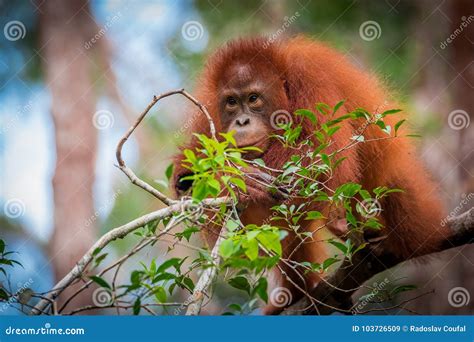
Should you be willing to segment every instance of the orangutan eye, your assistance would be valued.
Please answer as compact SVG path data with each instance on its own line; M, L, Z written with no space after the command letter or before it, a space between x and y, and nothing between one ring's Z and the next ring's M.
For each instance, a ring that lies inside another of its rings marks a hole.
M235 98L233 97L228 97L226 101L228 105L233 106L237 104L237 102Z
M257 101L258 97L258 95L256 94L251 94L249 97L249 102L251 102L252 103Z

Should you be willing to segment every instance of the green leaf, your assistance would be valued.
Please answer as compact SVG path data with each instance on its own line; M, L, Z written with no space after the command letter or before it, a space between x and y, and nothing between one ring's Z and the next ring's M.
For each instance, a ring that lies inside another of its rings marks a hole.
M268 297L267 288L268 286L267 279L263 277L258 280L257 284L254 288L252 292L252 294L257 294L266 304L268 301Z
M227 141L233 145L233 146L237 146L237 144L233 136L235 133L235 131L230 131L232 132L224 133L219 133L219 135L220 135L226 139L226 141Z
M153 278L152 283L156 283L160 281L167 280L172 280L177 278L178 277L174 274L168 272L164 272L157 275L157 276Z
M338 126L335 126L330 128L329 128L326 133L331 137L332 136L342 127Z
M309 211L306 215L305 221L306 220L315 220L324 218L323 214L321 212L317 211Z
M193 164L195 163L197 159L193 151L188 149L187 149L183 151L184 156L188 159L187 160Z
M173 172L174 164L170 164L165 171L165 175L168 181L171 179Z
M330 160L327 154L323 153L320 154L321 158L321 159L325 165L326 164L328 166L330 166Z
M167 295L165 289L161 286L159 286L154 288L153 293L157 301L157 302L164 303L165 303L167 299Z
M330 266L339 261L339 259L335 258L330 258L326 259L323 263L322 268L323 266L323 270L327 270Z
M388 135L392 134L391 133L391 126L389 125L385 125L387 126L383 129L381 130L383 131Z
M394 288L390 291L390 293L392 296L400 293L403 292L409 291L417 289L417 286L413 285L401 285Z
M226 223L226 227L230 232L234 231L240 227L238 226L240 226L238 222L232 219L228 219Z
M140 271L135 270L131 273L130 278L131 284L136 285L134 286L139 286L139 285L141 281L141 275L144 274Z
M178 271L179 271L183 259L179 258L172 258L162 263L157 270L156 274L157 273L161 273L168 269L168 268L173 267Z
M229 258L233 254L234 250L234 244L232 240L233 239L229 239L222 241L222 242L219 248L219 249L221 256L225 258Z
M402 124L407 120L404 119L399 121L395 124L394 128L395 134L396 136L398 131L398 130Z
M208 184L209 188L213 189L212 194L215 196L219 193L221 189L219 181L216 181L218 180L211 178L213 179L208 179L207 186Z
M246 185L244 181L242 179L233 177L228 181L234 184L243 191L246 192Z
M3 254L5 250L5 243L1 238L0 240L0 254Z
M251 261L255 260L258 256L258 244L257 240L253 239L254 240L245 240L242 242L242 246L244 249L246 255Z
M305 117L306 117L314 124L318 123L317 122L317 119L315 114L311 111L306 109L299 109L295 111L295 114Z
M3 300L8 301L9 299L9 297L5 290L4 291L1 287L0 290L0 299Z
M340 242L334 240L330 240L329 243L336 247L338 249L343 252L344 256L347 253L348 249L346 245Z
M235 311L240 312L242 311L242 307L238 304L234 303L232 304L231 305L230 303L229 308Z
M335 114L345 102L345 100L341 100L341 101L337 103L334 107L333 112L333 114Z
M94 263L95 261L95 267L99 266L102 261L108 256L108 253L104 253L100 255L101 256L96 257Z
M192 197L198 201L200 201L204 199L207 195L208 194L207 189L207 184L205 180L202 179L197 182L197 183L193 185L193 188Z
M282 249L278 232L262 231L257 237L258 241L267 249L274 252L279 255L283 254L282 253Z
M183 282L187 287L190 291L193 291L195 286L194 283L191 278L187 277L186 276L183 280Z
M381 116L384 117L388 115L395 114L402 111L401 109L390 109L392 110L388 110L382 113Z
M335 191L334 196L335 197L339 196L341 194L349 198L351 198L359 192L359 190L363 187L359 184L355 183L345 183L337 188Z
M315 107L321 114L326 115L330 113L331 111L331 107L328 105L324 103L317 103Z
M228 281L229 285L237 289L245 291L249 294L250 294L250 285L246 277L238 276L233 278Z
M176 236L179 238L184 237L189 243L190 238L192 235L193 234L200 231L198 227L192 226L194 227L189 227L184 230L180 233L176 233Z
M133 307L133 313L134 315L138 315L140 313L141 307L141 300L139 296L135 301Z
M94 282L100 286L106 288L111 289L111 287L108 283L107 281L106 281L102 278L98 276L90 276L89 278Z
M103 248L99 248L99 247L97 248L93 251L92 256L94 257L100 253L102 249Z

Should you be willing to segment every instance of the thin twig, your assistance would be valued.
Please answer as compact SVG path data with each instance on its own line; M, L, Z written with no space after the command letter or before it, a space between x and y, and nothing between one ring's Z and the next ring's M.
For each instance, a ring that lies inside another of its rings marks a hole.
M218 238L213 248L211 253L212 265L204 270L197 283L195 287L193 292L191 301L187 309L186 314L192 316L199 315L205 295L206 290L208 289L217 276L217 272L221 259L219 252L220 245L224 239L225 222L227 222L227 219L225 220Z
M138 218L120 227L113 229L101 237L77 263L73 269L60 281L56 284L52 291L47 294L44 299L40 300L32 311L32 314L40 314L51 303L46 298L54 300L66 288L75 280L81 276L88 265L93 259L94 253L97 249L102 249L111 242L117 239L122 238L137 229L155 220L164 218L195 206L201 206L205 208L210 207L218 207L223 204L228 205L232 203L232 199L227 197L212 199L204 199L201 203L197 204L190 200L179 202L170 206L153 212Z
M122 157L122 148L126 142L154 105L162 99L173 95L180 94L184 96L199 108L201 112L205 115L209 123L212 137L216 140L216 131L214 123L206 107L202 104L190 94L183 89L179 89L162 94L159 96L154 96L150 103L120 140L116 149L116 158L118 163L118 167L130 180L134 184L150 193L167 205L174 205L177 201L171 199L145 181L139 178L125 163Z

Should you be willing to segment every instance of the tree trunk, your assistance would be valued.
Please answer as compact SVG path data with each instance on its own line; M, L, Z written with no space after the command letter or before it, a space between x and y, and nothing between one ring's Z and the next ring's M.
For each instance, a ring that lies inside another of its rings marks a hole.
M459 110L457 116L462 120L454 123L455 127L461 127L458 131L458 148L456 158L459 162L458 166L459 188L462 197L457 199L462 212L474 205L474 103L473 95L474 91L474 4L472 0L452 0L450 4L451 32L458 32L462 24L462 32L453 40L450 58L454 68L453 73L454 81L452 90L453 100L453 110ZM450 272L454 275L451 285L465 287L473 297L474 293L474 274L473 270L474 248L466 246L459 251L456 259L452 260L452 265L459 265ZM474 299L466 306L458 310L457 314L471 314L474 310ZM455 116L452 114L453 121Z
M97 132L93 124L96 98L94 94L91 63L89 57L90 51L83 46L95 33L97 26L92 17L87 0L74 1L50 0L41 4L40 28L41 32L41 54L46 81L51 93L51 111L54 123L56 150L56 163L53 181L54 201L54 231L50 244L50 258L53 265L56 279L60 279L67 273L94 242L96 235L93 199L93 190L97 144ZM75 305L85 305L91 303L91 295L78 296ZM68 289L64 296L72 293L75 289Z

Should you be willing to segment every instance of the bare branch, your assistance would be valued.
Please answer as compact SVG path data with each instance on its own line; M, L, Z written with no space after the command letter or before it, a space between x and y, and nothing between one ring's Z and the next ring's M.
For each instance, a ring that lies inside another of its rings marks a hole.
M221 244L224 239L223 234L224 227L221 231L211 253L212 265L204 270L199 280L194 289L192 296L191 302L187 308L186 315L190 315L192 316L199 315L206 292L215 279L217 275L218 268L221 260L219 253L219 249Z
M231 198L224 197L215 199L204 199L201 203L197 204L190 200L179 202L167 207L150 213L134 220L124 225L111 230L100 238L77 263L75 267L60 281L55 285L53 289L44 296L33 309L31 313L37 315L44 311L47 306L51 303L50 301L55 299L69 286L78 278L80 278L86 268L93 259L94 251L103 248L116 239L122 238L137 229L155 220L165 218L171 216L175 213L192 208L194 206L201 206L205 208L218 207L223 204L227 205L233 202Z
M339 268L330 276L325 281L321 281L310 293L312 298L316 298L322 302L317 302L317 308L314 307L314 302L307 297L303 298L286 309L280 314L285 315L330 314L336 311L345 313L349 313L355 308L351 298L354 292L363 285L363 283L375 275L396 265L407 260L405 260L394 256L376 247L379 241L368 242L366 247L354 255L351 261L345 259ZM465 213L459 216L449 219L448 224L453 233L434 253L474 242L474 208L472 208ZM361 244L360 235L358 240L354 240Z
M174 205L177 201L171 199L149 184L141 179L128 167L126 165L122 157L122 148L126 142L154 105L162 99L173 95L180 94L185 97L198 107L208 120L212 137L216 140L216 131L214 123L206 107L202 104L190 94L183 89L179 89L162 94L159 96L154 96L150 103L120 140L116 149L116 157L118 164L118 168L125 173L132 183L143 189L162 201L165 205Z

